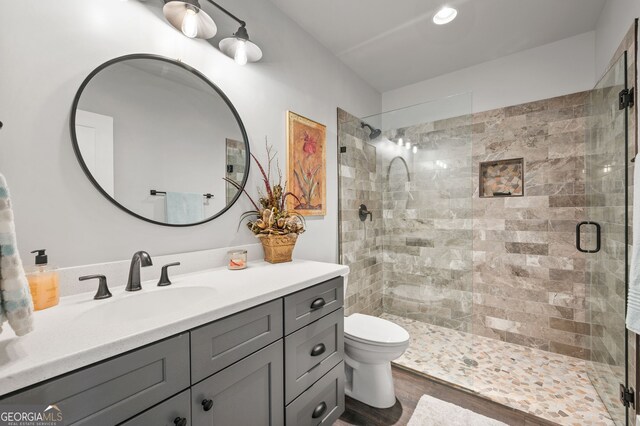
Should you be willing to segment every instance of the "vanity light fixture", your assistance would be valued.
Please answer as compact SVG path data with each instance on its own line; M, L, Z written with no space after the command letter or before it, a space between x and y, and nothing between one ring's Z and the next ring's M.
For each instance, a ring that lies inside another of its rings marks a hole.
M214 37L217 32L217 27L214 21L207 13L202 10L198 0L165 0L165 4L163 8L163 13L168 22L175 28L182 32L186 37L193 38L208 39Z
M240 65L244 65L248 62L258 62L262 57L262 51L256 44L249 40L249 37L244 22L242 22L238 30L234 33L232 37L227 37L220 41L219 46L220 50L226 55L232 58Z
M212 18L202 10L198 0L165 0L163 12L168 22L175 28L179 30L186 36L190 38L210 39L216 35L217 27ZM248 62L258 62L262 57L262 51L256 44L250 41L246 27L246 23L212 0L205 0L241 25L232 36L220 40L219 47L224 54L232 58L240 65L244 65Z
M458 12L455 8L444 6L433 16L433 22L437 25L441 25L448 24L456 18Z

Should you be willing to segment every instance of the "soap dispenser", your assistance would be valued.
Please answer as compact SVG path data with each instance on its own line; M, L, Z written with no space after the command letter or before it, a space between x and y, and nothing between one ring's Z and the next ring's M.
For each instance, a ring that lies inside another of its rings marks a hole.
M34 310L38 311L44 309L57 305L59 302L59 280L56 268L48 264L48 257L45 249L41 249L30 252L36 254L35 259L35 265L30 268L27 272L27 277L34 306Z

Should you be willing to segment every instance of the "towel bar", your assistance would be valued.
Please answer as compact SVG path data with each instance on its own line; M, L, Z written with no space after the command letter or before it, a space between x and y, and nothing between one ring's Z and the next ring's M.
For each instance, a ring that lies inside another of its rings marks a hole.
M165 195L166 193L166 191L161 191L153 190L154 189L150 190L150 195L154 196L158 196ZM204 194L202 195L208 199L214 198L214 195L209 193Z

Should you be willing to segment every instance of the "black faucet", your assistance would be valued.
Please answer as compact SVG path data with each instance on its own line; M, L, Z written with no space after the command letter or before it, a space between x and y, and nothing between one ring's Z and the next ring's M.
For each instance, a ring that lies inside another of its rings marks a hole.
M137 291L142 289L140 279L140 268L149 266L153 265L151 257L147 252L143 251L137 251L133 256L131 261L129 275L127 285L125 289L127 291Z

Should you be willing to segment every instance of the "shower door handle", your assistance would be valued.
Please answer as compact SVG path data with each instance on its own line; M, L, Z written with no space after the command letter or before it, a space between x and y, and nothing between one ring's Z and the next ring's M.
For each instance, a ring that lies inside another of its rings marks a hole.
M601 245L601 227L599 223L588 221L584 221L576 224L576 247L578 251L585 253L596 253L600 251ZM581 229L583 225L594 225L596 229L596 246L594 250L589 250L581 248Z

